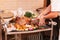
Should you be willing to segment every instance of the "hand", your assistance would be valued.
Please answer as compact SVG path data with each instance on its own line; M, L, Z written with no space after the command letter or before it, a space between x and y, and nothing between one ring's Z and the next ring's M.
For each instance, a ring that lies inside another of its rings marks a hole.
M39 26L44 26L45 24L45 19L41 18L39 20Z
M39 26L44 26L45 24L45 20L43 16L42 15L39 19Z

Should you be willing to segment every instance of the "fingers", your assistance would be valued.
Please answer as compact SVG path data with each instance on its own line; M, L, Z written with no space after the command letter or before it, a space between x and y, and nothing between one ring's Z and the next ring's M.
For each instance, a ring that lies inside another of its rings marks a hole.
M45 25L45 19L44 18L40 18L39 20L39 24L37 25L41 26Z
M44 26L45 24L45 22L39 22L38 26L39 25L40 26Z

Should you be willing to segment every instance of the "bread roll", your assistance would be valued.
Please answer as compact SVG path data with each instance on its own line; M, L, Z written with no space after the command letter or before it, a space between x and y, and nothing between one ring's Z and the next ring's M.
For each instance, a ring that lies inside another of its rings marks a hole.
M4 10L4 11L0 13L0 17L7 19L7 18L11 18L15 15L13 13L8 10Z

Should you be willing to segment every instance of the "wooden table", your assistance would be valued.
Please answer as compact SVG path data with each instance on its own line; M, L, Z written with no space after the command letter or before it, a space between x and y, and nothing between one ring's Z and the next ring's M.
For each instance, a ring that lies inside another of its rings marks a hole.
M21 40L21 34L26 34L33 33L44 32L42 31L46 32L44 31L50 31L51 32L50 35L50 40L52 40L53 34L53 21L51 19L51 27L50 28L40 29L31 31L27 31L17 32L7 32L5 29L5 40L7 40L7 35L11 35L14 34L15 36L15 40L17 40L18 33L20 36L20 40Z
M18 34L20 35L20 40L21 40L21 34L32 33L34 33L46 31L51 31L50 40L52 40L53 29L51 28L47 28L45 29L40 29L31 31L27 31L19 32L6 32L5 35L5 40L7 40L7 35L11 35L14 34L15 36L15 40L17 40L17 35L18 37L17 33Z
M44 31L50 31L51 32L50 35L50 40L52 40L53 34L53 21L51 19L51 27L50 28L40 29L31 31L27 31L17 32L9 32L5 31L5 40L7 40L7 35L11 35L14 34L15 36L15 40L17 40L17 35L18 37L17 33L18 34L20 35L20 40L21 40L21 33L22 34L26 34L33 33L44 32L42 31L46 32Z

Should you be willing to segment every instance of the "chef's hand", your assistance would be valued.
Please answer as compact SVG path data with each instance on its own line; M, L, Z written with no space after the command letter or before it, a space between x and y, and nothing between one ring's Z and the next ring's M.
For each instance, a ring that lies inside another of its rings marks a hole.
M45 20L43 15L39 17L38 15L37 19L39 19L39 24L37 25L42 26L46 25L45 24Z

